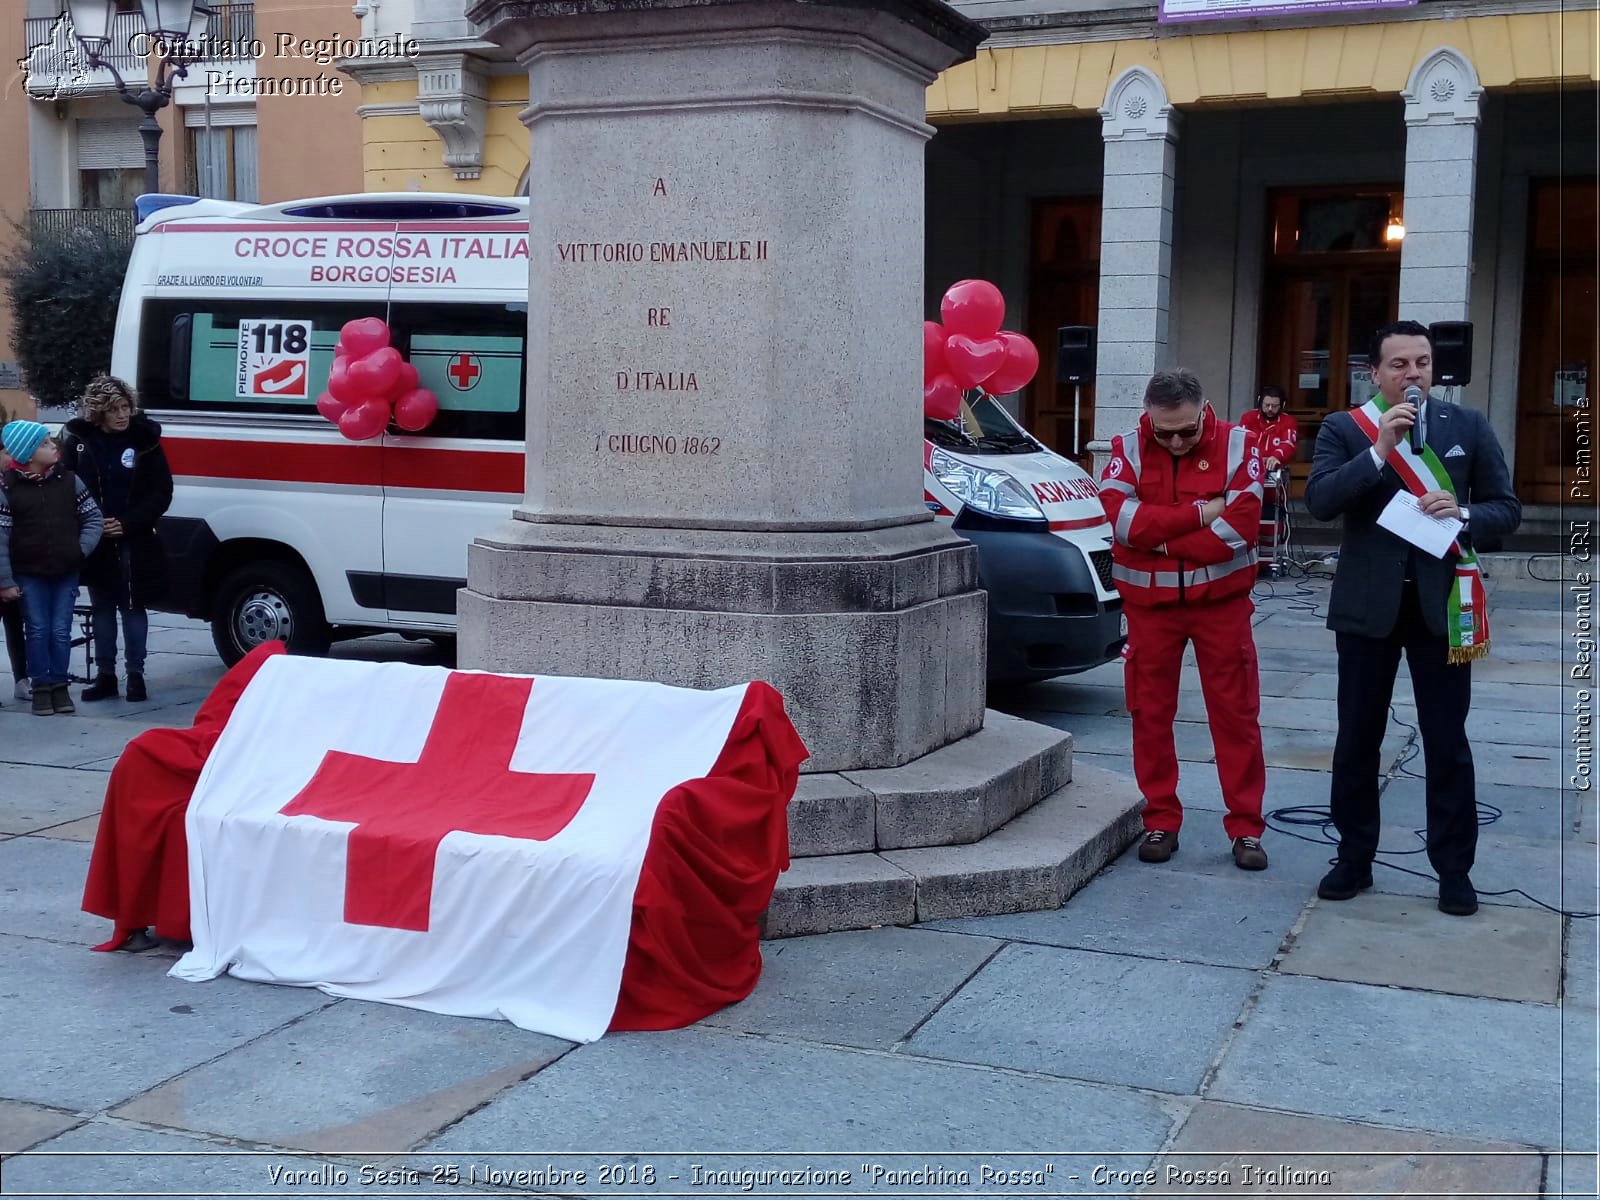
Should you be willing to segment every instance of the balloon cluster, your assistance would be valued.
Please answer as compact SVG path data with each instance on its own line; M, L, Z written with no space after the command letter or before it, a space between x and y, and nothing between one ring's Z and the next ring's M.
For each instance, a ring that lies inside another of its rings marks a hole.
M959 414L962 395L968 389L981 388L994 396L1016 391L1032 380L1040 364L1037 349L1026 335L1000 329L1005 307L1002 293L993 284L980 280L964 280L951 285L941 301L942 322L924 322L925 415L938 420L952 420Z
M423 429L436 417L439 407L435 393L421 388L418 373L391 344L391 330L382 319L371 317L349 322L342 327L326 389L317 399L318 412L337 425L344 436L358 442L382 435L392 418L399 428L412 433Z

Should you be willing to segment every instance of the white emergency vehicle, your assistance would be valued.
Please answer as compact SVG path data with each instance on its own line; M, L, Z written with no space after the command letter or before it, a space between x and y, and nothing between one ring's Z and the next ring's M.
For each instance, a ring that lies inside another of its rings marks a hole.
M978 546L979 582L989 595L988 675L993 682L1029 682L1089 669L1119 656L1128 628L1112 579L1112 531L1099 500L1096 482L1075 464L1049 450L1020 427L994 398L971 392L956 421L924 420L925 501L932 512Z
M218 654L230 664L264 640L282 639L298 652L321 653L333 639L389 630L412 636L453 636L457 590L465 584L468 545L504 518L524 495L528 199L399 192L255 205L171 196L140 197L140 220L119 310L112 371L136 384L143 405L160 424L176 484L173 505L161 525L174 583L166 607L210 621ZM1033 443L992 401L966 408L965 423L932 432L925 451L927 503L979 546L981 571L992 595L991 676L1041 678L1102 663L1120 651L1118 604L1110 587L1109 532L1087 475ZM391 430L370 442L351 442L316 411L343 324L372 315L386 320L397 347L441 403L438 417L418 435Z

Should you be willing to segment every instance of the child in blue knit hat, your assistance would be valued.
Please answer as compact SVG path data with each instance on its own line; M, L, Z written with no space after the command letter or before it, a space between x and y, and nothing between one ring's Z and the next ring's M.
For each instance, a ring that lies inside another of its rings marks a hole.
M59 452L42 423L15 419L0 429L0 442L12 463L0 476L0 601L21 601L34 715L74 712L68 689L72 614L77 595L79 567L102 538L103 517L84 484L59 464Z

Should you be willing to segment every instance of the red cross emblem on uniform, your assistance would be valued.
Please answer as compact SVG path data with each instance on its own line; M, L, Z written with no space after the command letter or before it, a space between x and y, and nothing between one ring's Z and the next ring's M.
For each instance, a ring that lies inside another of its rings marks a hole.
M481 363L475 354L463 352L456 355L451 359L447 369L447 375L452 387L459 391L468 391L473 389L482 373Z
M437 851L445 835L457 831L545 841L557 835L574 817L592 789L594 775L521 772L510 768L533 680L503 676L451 673L420 756L415 763L384 761L338 751L328 751L309 783L280 811L287 816L306 815L355 824L348 837L344 918L347 923L422 931L428 930Z

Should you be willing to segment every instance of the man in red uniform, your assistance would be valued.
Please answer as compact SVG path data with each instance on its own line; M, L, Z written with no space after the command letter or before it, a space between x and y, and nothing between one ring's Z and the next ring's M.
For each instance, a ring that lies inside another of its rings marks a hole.
M1287 490L1287 474L1280 476L1273 474L1293 460L1297 447L1299 432L1295 419L1284 411L1285 399L1282 389L1275 385L1269 384L1261 386L1256 408L1246 412L1240 422L1244 428L1257 435L1265 467L1264 482L1269 486L1264 501L1258 544L1262 571L1276 570L1279 539L1283 532L1281 512Z
M1240 423L1245 429L1257 435L1260 443L1266 471L1270 472L1292 461L1297 447L1299 432L1296 420L1284 411L1285 399L1282 389L1269 383L1261 388L1256 409L1245 412Z
M1265 770L1259 723L1259 674L1250 621L1257 557L1252 537L1261 511L1263 466L1257 440L1242 428L1221 421L1205 402L1201 385L1191 372L1180 369L1157 372L1148 383L1139 427L1113 439L1110 458L1102 474L1100 495L1115 535L1113 575L1128 617L1129 635L1124 655L1127 704L1132 717L1134 770L1146 802L1140 860L1165 863L1177 849L1183 811L1177 795L1179 772L1173 731L1184 646L1193 640L1227 814L1223 820L1239 869L1264 870L1268 860L1260 843Z

